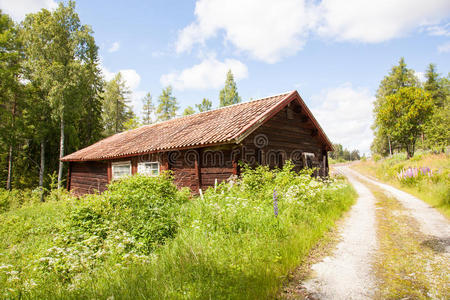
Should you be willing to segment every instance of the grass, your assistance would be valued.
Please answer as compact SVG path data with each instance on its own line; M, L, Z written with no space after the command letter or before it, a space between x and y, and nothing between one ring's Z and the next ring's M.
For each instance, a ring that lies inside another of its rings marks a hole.
M377 199L377 236L379 243L379 247L374 266L374 270L379 282L378 283L379 288L377 298L382 299L445 299L450 293L449 280L450 266L441 245L429 237L422 234L416 221L408 215L407 210L394 198L388 196L375 186L367 184Z
M290 272L295 269L354 201L356 195L353 189L343 181L320 182L312 178L309 173L296 174L287 167L282 170L274 171L263 168L245 171L241 179L233 183L224 183L205 192L203 198L194 198L187 202L183 200L186 195L173 189L170 179L156 179L134 178L117 184L107 193L77 200L68 196L56 202L37 203L0 214L0 298L105 299L112 297L119 299L261 299L275 298ZM278 215L274 215L274 200L278 207ZM172 211L170 217L165 211L166 207ZM160 197L168 199L160 202Z
M389 158L376 161L370 160L353 164L352 167L363 173L370 175L384 182L392 185L421 199L440 211L445 217L450 218L450 158L448 154L436 154L418 153L414 158L407 160L405 154L397 154ZM397 178L397 174L400 170L409 167L428 167L434 171L434 175L431 179L424 175L418 179L407 182L402 181Z

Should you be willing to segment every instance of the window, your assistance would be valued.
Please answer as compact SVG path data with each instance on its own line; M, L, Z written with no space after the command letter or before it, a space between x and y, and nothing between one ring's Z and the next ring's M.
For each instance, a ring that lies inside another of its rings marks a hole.
M158 176L159 174L159 163L157 162L140 162L142 163L138 163L138 174L142 174L152 176Z
M112 178L113 180L121 178L125 176L130 176L131 174L131 162L129 161L125 161L123 162L116 162L112 163Z

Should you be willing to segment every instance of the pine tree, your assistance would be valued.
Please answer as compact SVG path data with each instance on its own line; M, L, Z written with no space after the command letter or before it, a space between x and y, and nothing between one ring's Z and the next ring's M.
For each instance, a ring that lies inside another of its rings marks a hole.
M211 110L212 106L212 103L209 99L205 98L204 97L201 104L197 104L195 105L199 112L203 112Z
M228 106L229 105L236 104L241 102L241 98L238 94L236 84L232 73L230 69L227 74L227 78L226 79L224 88L220 91L219 97L220 101L220 107Z
M172 94L172 88L173 87L169 86L164 89L163 89L162 93L159 97L159 102L156 113L157 115L158 121L165 121L174 118L176 115L177 110L179 109L178 104L176 99Z
M152 97L150 93L147 93L143 99L142 98L143 104L143 123L144 125L148 125L152 123L152 116L151 116L155 109L153 104L152 101Z
M124 81L120 72L111 80L107 83L105 87L103 111L103 119L105 127L105 135L109 136L110 135L124 131L126 129L125 124L130 121L130 119L134 118L134 114L128 104L130 99L128 99L130 92Z

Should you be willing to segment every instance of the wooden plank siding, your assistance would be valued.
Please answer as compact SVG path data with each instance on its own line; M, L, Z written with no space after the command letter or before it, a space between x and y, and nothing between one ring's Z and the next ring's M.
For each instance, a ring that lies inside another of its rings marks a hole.
M69 172L70 174L68 178L69 182L68 186L70 191L75 195L82 195L97 192L95 191L102 192L106 190L106 186L108 182L108 162L70 162Z
M298 104L291 103L273 116L246 137L238 144L226 144L218 146L201 148L169 151L142 155L126 158L109 160L101 162L71 162L69 168L68 181L68 188L77 195L91 193L97 190L103 192L112 178L111 163L119 161L131 161L132 174L137 174L138 162L149 161L156 161L160 163L160 171L170 170L174 176L174 182L179 188L187 187L197 194L200 188L204 190L214 185L216 181L219 183L229 178L233 175L239 175L239 160L254 166L259 164L268 165L272 167L282 167L286 160L293 160L296 171L306 166L305 153L311 153L315 156L309 158L313 168L319 169L315 175L328 176L328 167L327 146L319 136L315 126L304 113Z

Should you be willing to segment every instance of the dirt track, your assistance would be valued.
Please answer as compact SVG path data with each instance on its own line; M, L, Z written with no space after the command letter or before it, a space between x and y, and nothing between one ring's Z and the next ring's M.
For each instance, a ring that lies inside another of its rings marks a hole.
M421 233L437 241L442 247L443 259L450 258L450 222L433 208L416 197L363 175L345 166L338 166L336 170L346 176L359 195L357 202L352 208L348 216L340 229L341 239L332 255L326 257L320 262L312 266L312 278L302 283L311 298L326 299L370 299L376 296L377 290L377 279L374 274L373 267L376 256L378 245L377 237L376 200L374 196L367 186L367 182L377 186L387 195L396 199L405 207L408 215L416 220L419 225Z

